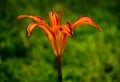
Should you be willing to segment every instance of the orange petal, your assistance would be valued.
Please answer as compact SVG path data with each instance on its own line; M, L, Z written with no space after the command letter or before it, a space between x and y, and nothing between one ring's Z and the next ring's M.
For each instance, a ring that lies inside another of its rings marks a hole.
M59 25L60 24L58 18L57 14L54 12L49 12L50 22L51 27L53 27L55 25Z
M47 35L52 33L51 29L47 26L42 24L38 24L38 25Z
M60 30L70 36L74 35L73 34L71 26L69 22L66 23L66 24L60 27Z
M26 17L29 18L30 18L41 24L46 24L48 26L47 24L42 17L38 16L26 15L21 15L17 17L17 20L19 20Z
M93 21L93 19L87 16L83 16L79 18L72 24L72 29L74 29L74 28L83 24L88 24L93 26L97 28L99 32L100 30L101 32L101 28Z
M50 40L53 35L54 37L54 34L52 30L45 24L41 24L37 23L39 24L33 22L31 23L30 23L27 30L28 31L28 35L29 37L32 31L35 27L35 26L39 26L45 33Z
M28 33L28 36L30 36L32 31L35 27L36 25L37 27L37 24L33 22L29 24L27 29Z
M31 33L35 26L39 26L48 36L52 33L48 25L43 19L43 18L39 16L25 15L21 15L17 17L17 20L19 20L26 17L29 18L33 19L37 22L39 23L34 23L34 22L30 24L29 23L28 30L28 35L29 37Z

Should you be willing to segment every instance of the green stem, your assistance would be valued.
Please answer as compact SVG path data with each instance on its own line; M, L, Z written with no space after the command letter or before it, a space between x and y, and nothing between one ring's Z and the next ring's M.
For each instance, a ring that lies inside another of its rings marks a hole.
M57 60L58 72L58 82L62 82L62 73L61 66L62 68L61 60L61 56L57 56Z

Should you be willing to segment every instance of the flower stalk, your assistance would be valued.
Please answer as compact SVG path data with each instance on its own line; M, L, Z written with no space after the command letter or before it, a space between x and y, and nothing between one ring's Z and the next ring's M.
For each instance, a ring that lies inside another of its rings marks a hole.
M56 56L57 62L58 74L58 82L62 82L62 59L61 55L57 55L59 56Z

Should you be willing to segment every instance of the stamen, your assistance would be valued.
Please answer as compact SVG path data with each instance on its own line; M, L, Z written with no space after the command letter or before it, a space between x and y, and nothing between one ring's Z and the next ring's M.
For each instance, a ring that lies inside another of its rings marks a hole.
M64 14L65 10L65 8L60 9L58 12L57 11L59 21L61 22L63 14Z

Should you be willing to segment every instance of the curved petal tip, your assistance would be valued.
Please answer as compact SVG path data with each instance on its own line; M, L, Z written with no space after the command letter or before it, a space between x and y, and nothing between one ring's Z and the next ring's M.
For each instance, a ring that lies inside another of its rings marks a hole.
M19 20L25 17L23 15L19 15L17 18L17 20Z
M33 22L29 24L27 29L28 35L29 36L30 36L32 31L38 24L37 24Z

